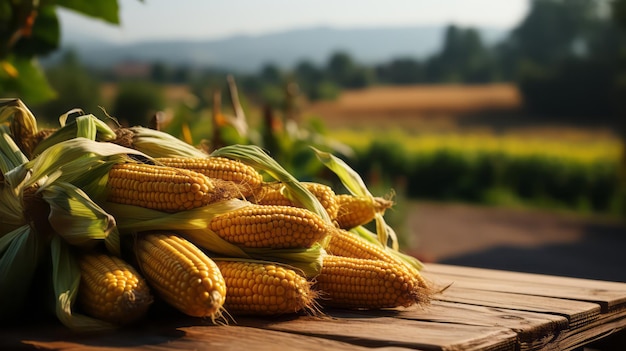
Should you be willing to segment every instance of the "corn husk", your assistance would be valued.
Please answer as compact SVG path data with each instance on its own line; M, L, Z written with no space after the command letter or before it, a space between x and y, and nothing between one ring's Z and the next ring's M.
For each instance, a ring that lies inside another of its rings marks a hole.
M28 291L31 287L32 279L43 253L44 244L40 236L27 225L24 225L1 237L0 238L0 320L4 320L19 313L25 303L25 299L28 295Z
M393 228L386 223L382 213L377 213L375 217L376 225L376 233L373 233L364 227L360 226L350 230L355 233L362 239L379 245L396 257L400 259L406 264L418 270L423 269L423 264L416 258L400 252L397 236ZM368 198L373 202L375 198L368 189L360 175L342 160L329 153L318 150L313 148L319 160L328 168L335 173L346 188L353 195Z
M73 308L77 295L81 277L78 265L68 244L63 241L60 237L56 236L52 240L51 244L53 288L55 299L55 313L60 322L70 329L79 332L91 332L112 330L117 327L112 324L80 314L73 312Z
M374 207L374 197L369 190L359 174L348 165L344 161L329 153L321 151L315 148L312 148L320 161L329 169L335 173L346 188L353 195L369 199ZM386 247L390 241L392 247L396 252L399 248L397 235L393 229L386 223L382 214L378 212L375 216L376 228L379 243Z
M48 148L61 142L76 138L86 138L90 140L105 141L111 141L116 138L116 134L114 130L110 128L107 124L92 115L86 115L80 116L70 123L66 124L67 114L63 114L60 118L61 127L37 145L33 151L33 155L38 155Z
M122 235L154 230L168 230L179 234L205 250L211 251L212 255L273 261L288 265L303 271L307 277L313 277L320 273L323 250L321 245L314 245L310 248L302 249L278 249L244 248L225 241L209 228L210 222L215 216L252 204L246 201L235 199L231 199L184 211L173 213L166 213L137 206L110 203L102 204L106 211L114 216L117 222L117 227Z
M165 132L143 127L138 127L122 128L118 129L118 138L116 142L124 146L135 149L153 158L164 157L177 157L200 158L207 157L207 153Z
M238 160L253 167L259 171L264 171L277 181L281 182L286 186L286 190L285 194L288 199L317 214L327 222L332 223L328 214L317 198L292 175L288 172L276 161L272 158L259 147L255 145L232 145L223 147L212 152L211 156L225 157Z
M23 179L13 176L6 175L9 171L28 161L28 160L20 150L9 134L7 126L0 126L0 222L0 236L9 232L26 223L23 217L23 209L19 194L19 189Z

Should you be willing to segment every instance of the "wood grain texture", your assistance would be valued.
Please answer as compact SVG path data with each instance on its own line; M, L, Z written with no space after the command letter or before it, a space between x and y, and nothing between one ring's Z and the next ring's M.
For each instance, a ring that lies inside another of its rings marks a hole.
M572 350L612 335L626 333L626 283L608 282L432 264L426 266L425 277L440 286L448 288L433 296L430 304L410 307L372 311L329 309L319 316L293 315L267 318L235 316L230 325L212 325L209 321L151 309L151 316L139 324L110 333L82 335L71 332L55 320L37 321L22 326L4 326L0 328L0 350L122 351L217 350L281 350L288 351L329 349L343 351L360 351L369 350L384 351L403 350L446 351L450 350L503 351Z
M453 285L469 289L493 291L527 295L559 298L569 300L585 301L599 304L603 313L610 311L616 311L626 308L626 283L605 282L592 280L562 277L544 276L536 274L512 272L510 276L494 270L462 267L458 270L451 270L446 265L429 264L426 268L426 275L436 281L441 285Z

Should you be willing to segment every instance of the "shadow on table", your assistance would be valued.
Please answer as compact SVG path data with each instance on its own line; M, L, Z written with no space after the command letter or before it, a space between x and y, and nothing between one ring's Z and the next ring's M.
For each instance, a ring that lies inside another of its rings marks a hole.
M499 246L482 251L474 252L440 260L439 263L466 266L553 275L622 282L626 282L626 226L594 224L585 227L585 233L580 241L572 243L552 244L533 247Z

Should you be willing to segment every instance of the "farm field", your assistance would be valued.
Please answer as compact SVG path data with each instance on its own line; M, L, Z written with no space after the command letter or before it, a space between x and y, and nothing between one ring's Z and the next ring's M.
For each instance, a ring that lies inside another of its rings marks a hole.
M305 114L319 117L330 127L337 127L392 126L392 125L421 127L426 126L445 126L454 125L459 116L484 115L517 114L521 107L521 97L516 87L510 84L490 84L473 86L455 85L383 86L343 92L336 101L324 101L311 104L304 108Z

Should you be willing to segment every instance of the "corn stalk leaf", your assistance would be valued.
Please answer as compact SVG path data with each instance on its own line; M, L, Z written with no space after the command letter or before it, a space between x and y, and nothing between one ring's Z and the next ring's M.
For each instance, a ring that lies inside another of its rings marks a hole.
M37 233L31 229L28 225L24 225L1 237L0 238L0 320L13 316L20 311L32 282L33 277L43 252L43 243Z
M115 221L114 217L106 212L94 202L80 189L71 184L62 182L54 182L54 183L41 188L41 192L44 199L50 206L49 222L52 227L65 241L71 245L86 247L92 247L100 241L106 239L115 227ZM119 248L115 251L119 254Z
M59 236L54 236L51 242L53 289L55 296L55 310L57 317L61 323L72 330L82 332L91 332L112 330L117 327L112 324L83 315L71 312L77 295L81 277L80 270L76 261L70 248Z
M298 181L295 177L285 170L282 166L259 147L255 145L232 145L223 147L212 152L210 156L216 156L229 158L238 160L249 165L258 170L262 170L271 176L276 180L285 184L289 191L288 197L305 208L317 214L330 224L332 222L327 212L316 197Z

